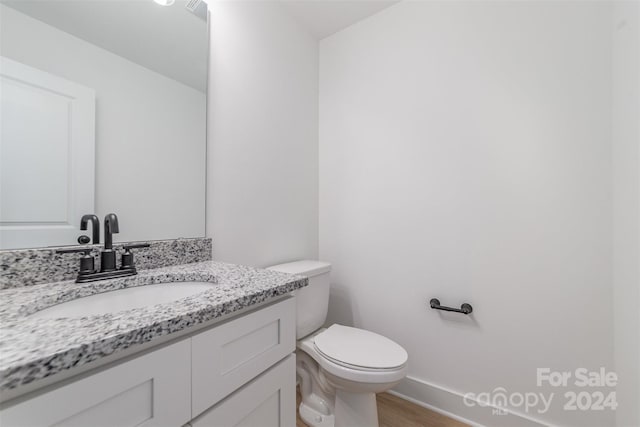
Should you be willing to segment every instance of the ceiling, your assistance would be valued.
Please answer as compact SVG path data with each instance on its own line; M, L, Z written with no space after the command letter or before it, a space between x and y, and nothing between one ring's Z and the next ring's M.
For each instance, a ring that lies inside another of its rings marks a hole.
M129 0L125 1L103 0L82 1L74 0L1 0L5 5L145 67L185 84L202 92L206 91L208 51L208 30L205 20L186 9L187 0L176 0L175 4L169 7L160 6L151 1ZM206 7L203 1L201 7Z
M0 0L4 4L34 18L157 72L201 91L206 91L208 48L208 37L206 21L185 9L188 0L177 0L173 6L162 7L149 0L28 0ZM314 37L319 40L337 32L398 2L398 0L283 0L279 2L291 16L303 26ZM205 7L204 0L199 12Z
M314 36L319 40L337 32L400 1L401 0L290 0L281 2L292 16Z

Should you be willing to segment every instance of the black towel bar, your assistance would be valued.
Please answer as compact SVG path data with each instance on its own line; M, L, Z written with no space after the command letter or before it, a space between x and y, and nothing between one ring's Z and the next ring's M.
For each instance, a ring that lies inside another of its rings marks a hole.
M430 307L433 309L461 313L467 315L472 313L473 309L471 305L467 303L462 304L460 309L451 307L444 306L440 305L440 301L436 298L430 299Z

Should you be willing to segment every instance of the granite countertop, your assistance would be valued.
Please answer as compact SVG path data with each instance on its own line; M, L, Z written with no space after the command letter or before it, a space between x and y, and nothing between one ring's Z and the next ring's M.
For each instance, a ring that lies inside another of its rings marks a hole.
M288 293L308 284L307 278L273 271L211 261L141 271L136 276L79 284L70 281L42 284L0 291L0 391L14 389L64 371L189 328ZM185 281L199 281L216 283L211 289L172 302L102 315L51 319L29 318L30 314L59 303L107 291L151 284Z

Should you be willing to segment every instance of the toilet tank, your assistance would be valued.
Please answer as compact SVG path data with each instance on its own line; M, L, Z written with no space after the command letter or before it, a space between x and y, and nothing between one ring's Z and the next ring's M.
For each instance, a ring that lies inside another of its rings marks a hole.
M309 280L309 285L293 292L296 297L297 315L297 326L296 330L298 340L310 334L323 326L327 316L329 298L330 282L329 276L331 268L331 264L325 262L310 260L303 260L272 266L267 269L293 274L297 274L307 276Z

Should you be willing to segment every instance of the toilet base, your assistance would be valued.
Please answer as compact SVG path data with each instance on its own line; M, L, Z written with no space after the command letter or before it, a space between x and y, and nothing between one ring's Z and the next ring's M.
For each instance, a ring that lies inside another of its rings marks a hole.
M298 408L300 416L307 425L311 427L334 427L335 424L334 419L334 415L323 414L302 402Z
M299 414L303 421L310 427L379 427L376 396L374 393L350 393L337 389L335 403L335 416L324 414L316 410L302 402L299 407Z
M339 389L336 390L335 407L335 418L336 422L334 427L379 427L378 421L377 404L375 393L354 393Z

